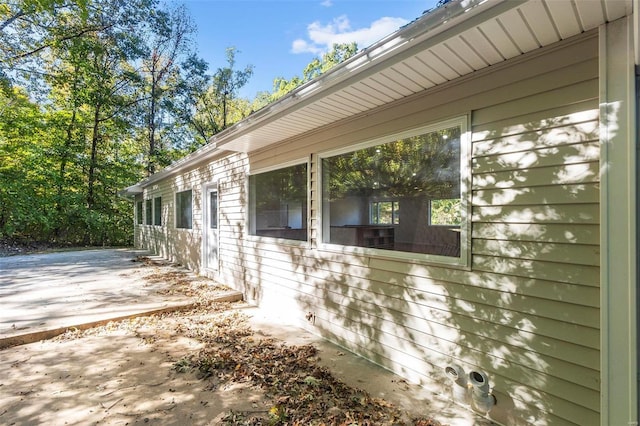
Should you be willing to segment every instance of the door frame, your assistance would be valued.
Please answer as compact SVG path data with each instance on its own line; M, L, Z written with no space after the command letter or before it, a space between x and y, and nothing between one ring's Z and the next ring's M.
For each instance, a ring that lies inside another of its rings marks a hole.
M210 192L215 190L218 200L218 206L219 204L219 188L218 181L214 181L210 182L207 182L202 185L202 226L202 264L203 270L212 273L218 273L220 263L219 246L219 227L219 207L218 210L218 216L216 238L216 245L218 252L216 265L211 265L208 254L208 250L210 237L209 227L210 221Z

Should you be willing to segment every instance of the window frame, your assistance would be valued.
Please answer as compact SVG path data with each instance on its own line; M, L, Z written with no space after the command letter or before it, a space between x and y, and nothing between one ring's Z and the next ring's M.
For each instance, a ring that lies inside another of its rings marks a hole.
M386 198L384 199L369 200L369 225L387 225L391 226L399 224L399 216L395 213L399 211L399 200L389 199ZM380 223L380 203L391 203L391 223ZM376 213L376 221L374 221L374 210ZM374 209L374 205L377 207Z
M247 231L246 237L251 241L264 242L275 242L288 245L310 247L311 223L311 201L310 197L311 191L311 156L301 158L254 170L247 174L245 191L246 191L248 203L245 220L245 224ZM255 215L255 199L252 195L251 181L250 177L261 174L296 166L306 165L306 219L306 224L307 238L303 240L290 239L286 238L257 235L253 234L255 218L251 217Z
M437 121L430 124L401 131L382 137L369 139L335 149L319 152L315 167L315 172L317 177L314 190L318 197L318 234L317 242L319 249L349 254L364 255L380 258L408 260L426 264L444 265L466 269L470 268L471 237L470 232L471 226L471 138L470 113L463 115ZM460 197L462 204L461 208L460 241L460 256L458 257L382 249L338 244L325 241L330 231L329 203L325 202L324 185L324 175L322 164L324 159L407 138L456 126L460 127Z
M182 230L193 230L193 220L194 216L193 211L194 202L193 200L194 196L193 192L193 188L188 188L180 191L176 191L174 195L174 225L175 229ZM190 217L188 226L179 226L178 220L180 216L178 210L181 206L179 205L178 198L180 194L183 194L187 192L191 192L190 200L191 206Z

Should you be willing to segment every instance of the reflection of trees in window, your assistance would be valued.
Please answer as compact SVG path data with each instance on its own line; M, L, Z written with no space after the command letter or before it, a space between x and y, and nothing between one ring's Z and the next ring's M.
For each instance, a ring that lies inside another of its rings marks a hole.
M268 236L298 240L307 240L307 164L302 164L250 176L251 219L251 235Z
M435 199L453 198L459 196L460 192L459 178L460 174L460 127L452 127L363 149L353 152L324 159L323 168L328 187L330 200L342 198L348 195L371 196L390 198L397 198L420 195Z
M192 227L192 190L185 191L176 193L176 228L191 229Z
M143 203L142 201L138 201L136 204L136 218L137 224L143 224Z
M323 241L334 244L358 246L452 257L460 257L462 204L461 193L461 126L453 126L439 130L431 131L327 158L322 159L323 181Z
M250 177L255 183L255 193L256 209L260 210L269 209L276 210L280 208L280 204L282 200L299 200L306 199L307 179L306 164L295 166L254 175Z
M152 224L152 200L148 198L145 202L145 222L148 226Z
M155 197L154 200L154 225L159 226L163 225L162 224L162 209L161 211L162 203L162 198L160 197Z

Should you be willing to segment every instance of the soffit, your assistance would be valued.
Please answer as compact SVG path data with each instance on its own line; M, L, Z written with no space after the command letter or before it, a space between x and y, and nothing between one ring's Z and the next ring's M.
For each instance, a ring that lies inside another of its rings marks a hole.
M461 0L448 3L443 7L425 15L321 77L299 88L288 96L258 112L211 139L218 148L244 152L251 152L329 125L420 92L537 49L590 30L631 13L631 0L617 1L602 0L578 1L535 0L531 1L499 0L488 1Z

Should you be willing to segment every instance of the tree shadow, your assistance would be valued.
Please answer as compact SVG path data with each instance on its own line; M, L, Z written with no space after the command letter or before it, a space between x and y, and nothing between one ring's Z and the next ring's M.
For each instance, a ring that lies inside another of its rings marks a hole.
M544 111L545 117L528 122L517 116L486 130L480 125L473 131L471 246L472 260L469 270L406 261L346 248L343 253L322 249L306 251L281 246L297 276L294 292L302 312L314 312L314 322L307 328L409 379L438 391L438 385L452 388L443 371L447 365L458 364L468 373L475 369L488 375L497 403L488 416L505 424L556 424L564 419L589 424L598 424L599 390L599 158L598 111L594 101L586 108L569 114L562 108Z
M600 154L598 128L599 111L594 99L487 123L472 123L472 138L470 242L471 260L468 269L388 256L384 250L373 252L354 247L338 248L321 244L317 217L311 214L308 243L247 237L246 218L249 207L246 182L250 161L246 153L223 157L193 172L201 183L219 179L220 213L220 280L243 292L246 299L296 321L306 328L437 393L451 393L452 384L445 372L446 366L459 365L467 374L475 370L486 374L497 402L487 417L504 424L598 424L600 403L599 344L599 196ZM191 269L200 269L201 225L197 219L191 232L163 230L165 257L174 259L178 252ZM202 200L194 195L194 217L201 217ZM314 194L311 203L316 216L321 195ZM172 191L184 185L176 178ZM193 180L195 175L178 177Z

